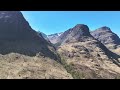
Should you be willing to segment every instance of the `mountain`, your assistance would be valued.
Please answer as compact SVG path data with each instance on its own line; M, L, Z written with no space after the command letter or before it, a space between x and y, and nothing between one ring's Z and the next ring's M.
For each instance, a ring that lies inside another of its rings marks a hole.
M120 74L120 64L119 60L120 56L114 53L109 50L98 40L93 37L90 33L89 28L87 25L81 24L77 24L76 26L66 31L58 38L60 45L57 50L61 57L61 62L66 69L73 77L74 78L83 78L87 79L100 78L119 78Z
M110 49L108 46L113 44L113 47L118 48L119 46L119 37L115 34L107 27L103 27L99 30L103 29L102 33L98 34L99 33L93 35L93 32L90 33L89 27L86 25L82 24L78 24L74 27L62 33L58 33L51 35L47 36L43 33L41 32L37 32L34 30L32 28L29 24L24 17L21 12L17 11L0 11L0 78L3 79L74 79L119 79L120 77L120 55L117 54L113 52L111 47ZM52 42L53 42L55 46L53 46ZM101 38L96 38L99 36ZM98 32L102 32L100 31L98 30ZM56 48L54 47L56 46L58 47ZM47 38L48 36L49 40Z
M64 69L62 65L58 62L60 59L55 49L52 44L44 39L42 35L37 33L36 31L32 29L27 21L26 21L21 12L17 11L0 11L0 78L3 79L69 79L73 77L68 73L67 73L66 69Z
M110 28L106 26L102 26L104 27L99 28L96 30L91 32L91 35L100 41L109 49L113 51L115 51L119 50L120 52L120 39L118 35L113 32L112 32ZM118 51L118 53L119 53L119 52Z
M60 42L62 44L72 42L81 41L85 41L83 40L87 39L87 36L92 36L90 34L87 26L82 24L79 24L77 25L73 28L70 29L66 31L58 38L58 42Z
M43 38L49 42L49 41L48 37L45 33L38 31L38 33L41 37L41 34Z
M64 33L60 32L62 33L57 33L49 35L48 36L49 39L51 43L55 44L59 41L57 41L58 37L62 35Z
M43 38L42 35L38 35L37 32L32 29L27 21L26 21L21 12L17 11L0 11L0 45L1 45L0 49L0 53L2 54L6 54L12 52L14 52L27 55L34 56L38 53L40 53L45 56L47 57L56 58L54 47L52 47L52 45ZM50 51L49 47L53 48Z

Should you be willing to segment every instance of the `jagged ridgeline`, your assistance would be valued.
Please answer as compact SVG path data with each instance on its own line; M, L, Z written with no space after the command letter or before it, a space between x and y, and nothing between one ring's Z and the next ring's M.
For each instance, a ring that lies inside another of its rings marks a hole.
M48 42L42 37L43 36L39 34L31 28L29 24L25 19L20 11L0 11L0 54L4 54L3 55L13 52L14 53L26 54L24 55L35 56L38 52L41 56L42 55L46 57L49 57L53 59L57 59L57 54L56 56L55 48L51 45L52 44Z
M104 46L101 42L96 39L90 34L89 27L87 25L81 24L79 24L74 27L64 32L58 39L61 44L62 45L72 43L78 43L79 42L84 43L88 42L89 43L87 47L86 45L87 48L89 45L93 45L93 47L98 47L102 49L108 57L112 57L113 55L113 58L115 54L113 54L110 50L105 47L107 46Z

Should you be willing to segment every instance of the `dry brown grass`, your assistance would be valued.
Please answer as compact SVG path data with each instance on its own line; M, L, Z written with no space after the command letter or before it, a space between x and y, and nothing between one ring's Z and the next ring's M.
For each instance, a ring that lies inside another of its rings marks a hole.
M0 55L0 78L3 79L72 79L72 76L68 73L67 72L63 67L62 65L61 65L57 62L48 58L40 57L34 56L36 57L31 57L15 53L11 53L11 54L4 55Z
M93 44L89 44L92 43L92 42L87 41L85 42L80 42L72 43L61 45L58 49L59 54L63 57L67 64L70 65L71 63L73 64L75 68L74 70L76 70L80 73L83 73L85 76L82 78L97 78L112 79L116 78L120 76L120 67L119 67L115 64L113 63L111 59L110 60L101 49ZM91 50L87 53L83 48L76 48L72 47L75 45L79 45L77 46L88 48L86 49ZM73 53L73 57L69 57L69 53ZM86 70L80 69L83 67L87 67ZM99 56L96 55L100 54L99 55ZM94 40L93 42L94 43ZM87 75L88 74L90 75Z

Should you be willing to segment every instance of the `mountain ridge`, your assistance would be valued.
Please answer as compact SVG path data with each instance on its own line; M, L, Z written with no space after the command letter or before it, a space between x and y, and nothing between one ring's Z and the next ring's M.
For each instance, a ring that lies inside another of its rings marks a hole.
M51 35L47 35L42 32L38 32L32 29L32 28L26 20L20 11L0 11L0 65L0 78L20 78L27 79L31 78L36 79L40 78L49 79L113 79L120 78L120 55L112 51L113 50L107 46L110 45L114 45L110 47L113 47L118 48L119 46L119 37L114 33L112 31L109 27L105 26L102 27L93 32L90 32L90 30L88 26L84 24L78 24L62 33L56 33Z
M0 14L1 18L0 19L0 42L1 46L0 49L0 53L4 55L5 54L9 54L7 53L13 52L27 55L32 56L34 56L39 53L44 56L53 58L57 59L57 55L55 50L53 46L42 37L42 35L38 35L38 34L35 30L34 31L24 17L20 11L1 11ZM6 17L7 15L7 19Z
M115 76L120 75L120 71L119 71L120 69L118 69L118 71L112 69L110 66L113 65L114 68L120 67L120 62L118 60L120 57L120 56L115 53L114 53L111 51L104 45L98 40L93 37L90 33L90 31L87 25L81 24L79 24L74 27L66 31L59 37L61 39L59 40L61 44L58 46L57 50L59 54L60 54L63 59L64 63L65 61L65 66L67 65L66 69L72 74L74 78L115 78L114 76L113 73ZM118 72L119 72L119 73L115 73L112 71ZM72 69L68 69L68 67L70 68ZM83 69L86 68L85 70ZM107 69L107 73L106 71ZM102 73L103 72L105 73Z
M107 48L116 53L120 55L119 50L120 52L120 39L118 35L113 32L112 31L109 27L106 28L102 27L100 28L99 28L91 32L91 35L100 41L102 42L100 43L103 43Z

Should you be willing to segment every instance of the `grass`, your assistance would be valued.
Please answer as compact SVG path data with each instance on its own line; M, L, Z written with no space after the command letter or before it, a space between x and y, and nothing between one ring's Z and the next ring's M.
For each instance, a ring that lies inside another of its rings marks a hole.
M67 71L67 72L71 74L74 79L81 79L85 78L85 75L84 74L79 72L80 71L75 70L74 66L75 65L71 63L68 65L63 57L61 57L61 63Z
M115 77L115 79L120 79L120 76L116 76L118 77Z

